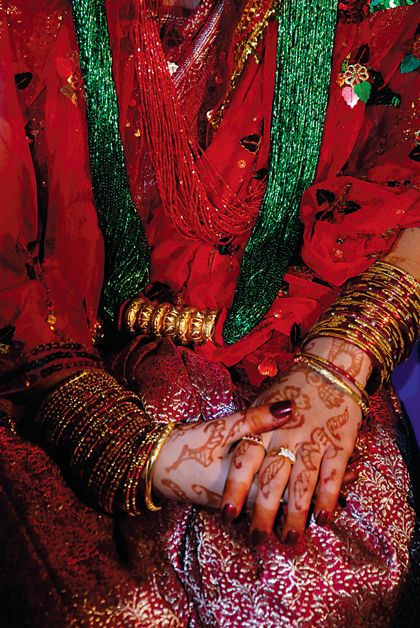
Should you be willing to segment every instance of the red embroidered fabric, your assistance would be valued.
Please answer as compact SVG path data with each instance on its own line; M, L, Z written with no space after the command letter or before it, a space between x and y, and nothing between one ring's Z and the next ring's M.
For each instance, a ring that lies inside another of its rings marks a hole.
M149 626L364 625L380 626L389 617L408 567L408 547L414 524L414 513L408 504L409 480L396 444L395 428L398 412L385 395L374 402L374 420L361 436L360 480L349 492L349 507L337 511L330 529L309 528L307 553L300 559L276 542L257 552L249 548L244 521L228 532L214 513L174 504L160 514L120 523L121 540L112 539L114 521L79 502L43 449L1 428L0 480L2 569L0 588L10 625L67 625ZM390 247L401 229L420 225L415 115L412 105L415 72L401 72L401 62L414 46L418 6L402 7L367 15L366 3L341 3L328 108L316 181L303 195L301 210L304 233L301 257L285 277L289 289L278 296L262 323L249 335L231 347L223 343L221 331L235 288L241 257L248 233L221 247L181 236L162 210L156 180L142 136L135 67L132 0L106 0L120 111L120 124L133 198L145 223L152 250L151 291L163 291L196 307L221 310L215 341L192 352L166 343L137 344L113 359L112 368L138 388L152 417L170 416L182 420L220 416L252 398L253 388L261 385L268 370L273 374L287 362L299 333L306 332L345 280L366 268ZM89 347L97 314L103 275L104 251L91 191L83 88L69 0L2 3L0 13L0 124L0 290L1 369L15 368L18 354L61 337ZM275 25L273 21L251 57L218 131L214 132L204 114L222 101L234 53L218 39L204 69L186 71L178 85L206 157L217 169L231 193L243 199L262 196L269 151L269 126L275 57ZM200 32L214 3L202 0L202 18L185 22L185 12L174 12L165 32L165 47L172 63L184 67L182 38ZM371 82L370 103L350 99L339 77L345 60L366 66ZM247 390L236 390L231 373L251 383ZM234 24L238 3L229 4ZM48 321L52 309L56 318L54 331Z
M365 626L384 627L391 617L409 565L409 544L413 532L415 515L407 500L409 493L409 478L396 441L396 426L404 420L396 403L387 394L373 398L372 419L359 436L357 447L361 455L354 468L359 479L346 490L347 505L336 509L331 523L323 529L311 520L305 535L306 550L301 554L273 538L258 549L249 543L249 523L244 516L233 526L224 526L217 512L172 501L159 513L145 513L137 518L121 517L117 519L101 514L82 502L64 480L58 468L42 448L0 426L0 492L1 524L0 599L4 624L22 627L95 626L146 628L165 625L171 628L261 626ZM142 365L137 371L138 386L153 419L169 413L172 419L195 420L201 415L212 417L230 413L239 401L225 369L204 359L187 349L177 350L169 341L162 341L159 346L142 346L132 359ZM204 488L195 486L199 497Z

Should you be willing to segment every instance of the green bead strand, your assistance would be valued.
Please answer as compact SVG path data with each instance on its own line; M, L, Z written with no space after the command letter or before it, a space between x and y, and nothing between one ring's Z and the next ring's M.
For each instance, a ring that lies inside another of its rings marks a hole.
M300 200L305 189L313 182L319 155L328 96L337 13L337 0L285 0L280 3L280 13L278 20L277 69L274 94L271 130L271 151L268 183L258 219L245 250L232 309L223 329L224 340L228 343L233 343L252 330L270 307L278 292L296 246L300 234L299 211Z
M112 73L112 59L104 0L72 0L72 6L75 31L80 53L80 65L83 76L86 100L90 163L93 191L100 225L105 243L106 266L101 305L103 319L113 321L117 317L120 306L127 299L136 295L147 282L149 258L149 249L138 212L132 200L127 179L123 147L119 130L119 117L117 96Z

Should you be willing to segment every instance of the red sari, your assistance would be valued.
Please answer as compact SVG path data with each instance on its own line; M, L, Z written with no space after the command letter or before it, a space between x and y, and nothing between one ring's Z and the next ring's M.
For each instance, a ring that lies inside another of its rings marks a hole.
M246 520L227 530L216 513L173 501L160 513L133 519L115 519L91 509L76 497L42 448L1 427L0 494L2 509L2 594L8 601L7 619L20 625L73 625L176 626L385 625L394 609L409 568L409 547L415 524L408 473L398 446L397 426L402 415L396 398L384 392L374 400L370 419L357 444L362 456L357 464L358 480L347 492L347 507L337 509L327 530L309 523L304 554L299 556L274 538L259 550L249 546ZM108 0L107 9L123 140L132 195L144 223L152 252L150 293L221 312L214 341L194 350L176 347L169 341L136 340L109 360L109 367L122 381L138 389L152 419L184 421L219 417L250 401L289 360L298 341L337 294L338 287L389 249L401 229L420 225L415 119L412 101L418 45L414 5L371 13L363 1L340 5L328 108L316 180L302 197L301 212L304 234L300 255L285 277L287 286L252 333L230 347L223 342L222 327L233 298L242 253L251 229L235 236L226 247L181 235L162 207L156 178L140 130L131 1ZM92 336L97 319L104 264L104 248L92 196L83 87L69 1L55 0L28 8L20 1L1 9L0 79L7 87L0 96L0 129L1 285L2 371L18 369L29 357L41 354L47 365L59 342L81 343L93 361ZM261 199L269 151L269 126L275 58L275 24L271 21L249 62L217 131L202 116L222 102L233 51L225 47L240 13L236 3L203 2L192 16L174 12L163 37L185 114L204 151L204 165L211 162L240 200ZM212 37L211 16L220 4L228 5L210 47L201 49L194 67L175 34ZM358 64L374 76L369 103L363 102L342 76ZM4 386L5 396L26 383L17 379ZM243 140L257 137L258 150ZM29 411L14 405L15 416ZM4 401L4 417L11 407Z

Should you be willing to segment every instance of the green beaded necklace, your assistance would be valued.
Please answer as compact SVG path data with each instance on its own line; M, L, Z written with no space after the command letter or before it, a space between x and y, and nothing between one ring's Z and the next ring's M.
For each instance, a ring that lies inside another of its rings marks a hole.
M319 154L328 95L338 0L283 0L278 25L277 70L274 94L271 134L271 150L268 182L259 217L246 247L232 309L224 327L224 337L227 343L234 343L254 328L269 308L277 294L298 240L300 230L298 212L302 193L313 181ZM131 198L126 173L123 147L119 131L117 95L112 76L112 60L104 0L72 0L73 15L80 56L80 65L85 85L91 174L94 196L106 249L105 281L102 297L102 315L109 320L115 319L122 301L135 296L147 283L149 251L142 224Z
M233 343L252 330L268 310L279 291L284 276L297 244L300 232L299 207L303 192L313 181L318 160L328 98L337 11L337 0L283 0L278 23L277 66L271 128L271 148L268 183L258 219L245 250L232 309L223 330L226 342Z
M141 220L133 203L126 174L124 151L119 130L119 116L116 90L112 74L112 59L104 0L73 0L72 5L75 31L80 53L80 65L85 86L90 163L93 192L100 226L105 242L105 277L101 303L101 316L108 322L115 320L124 301L135 296L147 282L149 262L149 249Z

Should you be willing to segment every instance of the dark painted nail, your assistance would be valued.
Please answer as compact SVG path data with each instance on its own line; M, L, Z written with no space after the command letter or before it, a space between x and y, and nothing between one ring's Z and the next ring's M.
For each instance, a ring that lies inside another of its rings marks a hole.
M233 504L229 503L228 503L224 505L222 512L222 519L223 523L227 524L231 524L237 516L237 512L236 508Z
M260 545L266 542L268 538L268 532L264 531L257 528L252 531L251 538L252 542L256 545Z
M344 508L346 507L347 503L347 501L344 495L340 494L338 498L338 502L341 507Z
M316 524L320 526L324 526L327 524L330 519L330 513L324 510L322 510L317 514L316 519Z
M287 535L284 542L288 545L294 547L298 545L301 536L300 533L294 530L290 530L287 534Z
M273 416L280 419L285 418L292 412L292 402L288 400L281 401L275 402L270 405L270 411Z

